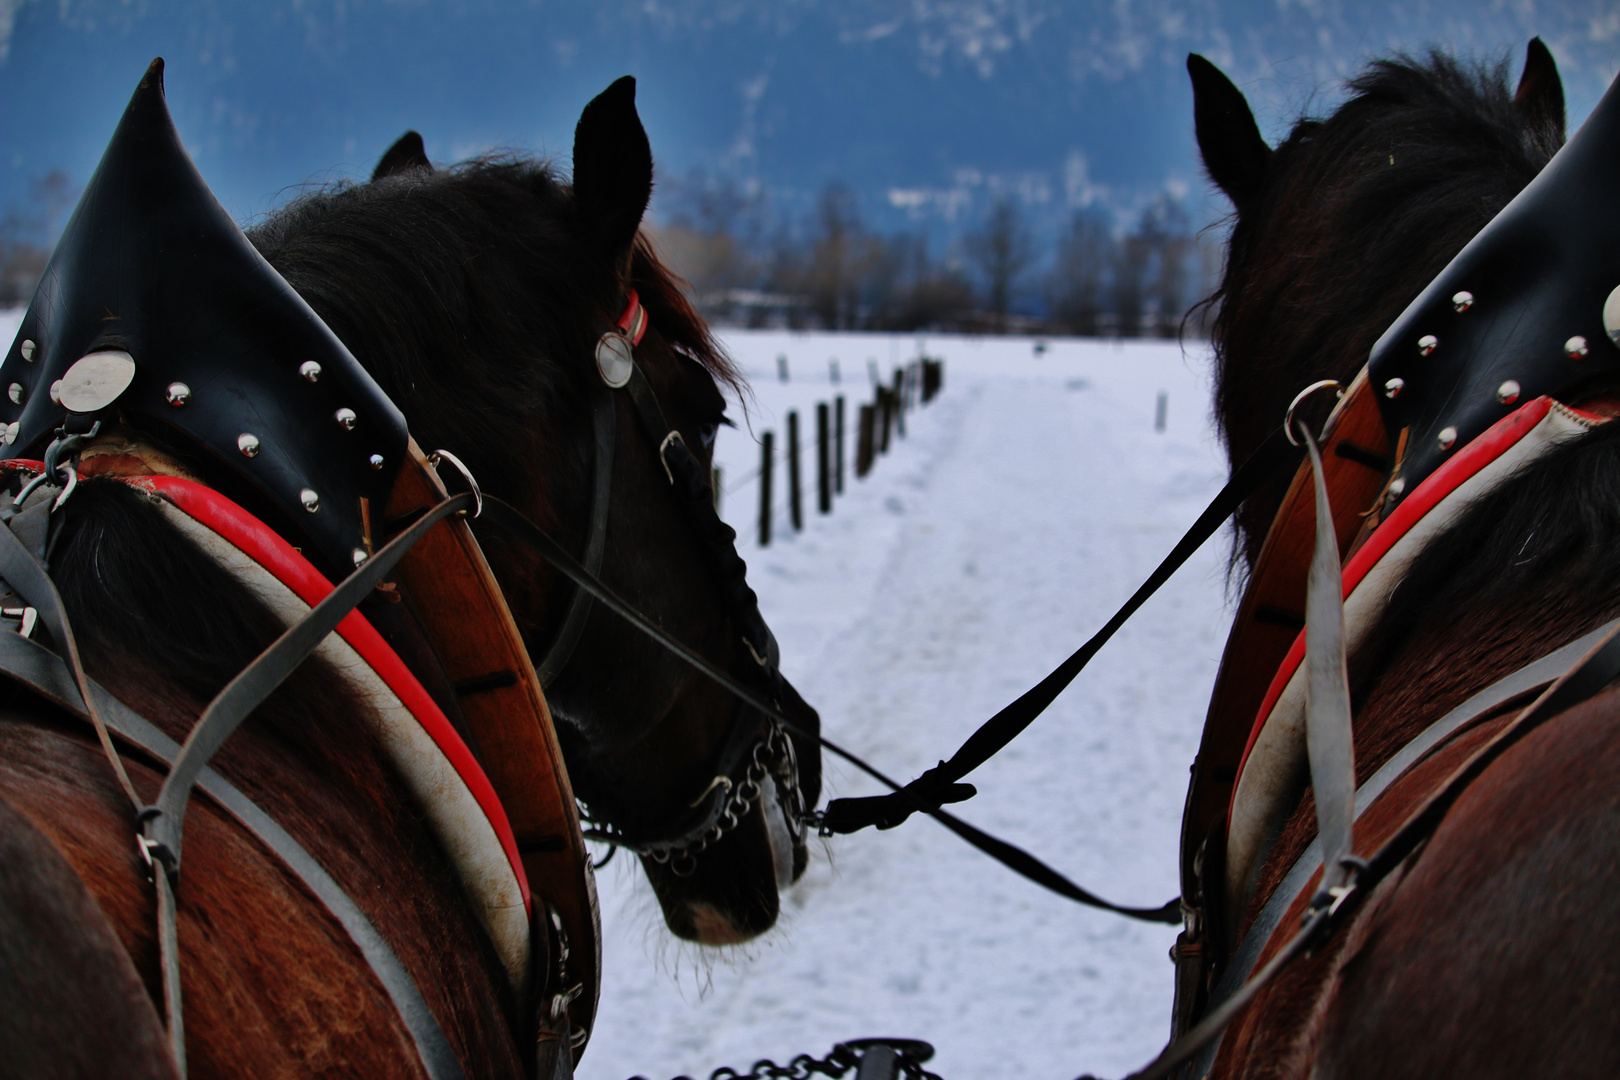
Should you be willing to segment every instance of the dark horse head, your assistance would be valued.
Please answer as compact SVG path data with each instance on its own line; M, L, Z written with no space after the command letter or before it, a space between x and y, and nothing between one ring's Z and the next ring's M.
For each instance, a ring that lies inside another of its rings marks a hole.
M615 326L633 289L648 315L648 329L634 352L670 423L707 468L717 428L725 422L722 389L738 387L736 372L639 229L652 190L652 158L627 77L587 106L577 128L571 185L546 163L505 156L435 170L412 133L388 152L371 182L305 195L250 231L249 239L324 320L400 408L422 447L449 449L465 462L483 489L513 503L576 553L584 550L593 511L593 409L605 390L593 355L603 331ZM574 789L594 819L631 835L668 835L706 794L742 706L732 696L597 604L564 667L547 688ZM619 401L601 579L666 630L741 679L757 669L733 621L700 538L628 401ZM772 927L779 910L778 887L801 874L805 860L756 801L739 824L688 860L643 861L671 929L681 937L714 944L742 941ZM547 565L492 532L481 538L537 664L558 635L573 588ZM819 750L801 743L797 751L804 796L812 806L819 790ZM780 704L809 731L819 721L784 681Z
M1378 60L1349 84L1350 98L1327 119L1302 118L1278 147L1268 147L1241 92L1203 56L1189 56L1198 143L1208 174L1235 206L1221 286L1209 300L1220 305L1212 333L1216 354L1216 414L1233 468L1245 460L1280 423L1293 394L1315 380L1333 378L1348 386L1381 334L1464 245L1534 178L1565 140L1564 99L1554 60L1539 40L1533 40L1517 91L1509 90L1506 64L1474 68L1445 55ZM1252 566L1291 477L1282 475L1249 499L1237 514L1240 554Z

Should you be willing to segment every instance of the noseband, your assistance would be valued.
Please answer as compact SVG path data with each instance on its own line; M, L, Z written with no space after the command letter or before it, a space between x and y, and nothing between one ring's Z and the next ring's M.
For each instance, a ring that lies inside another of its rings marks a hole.
M594 577L599 575L604 555L617 429L616 390L626 390L641 427L657 447L659 459L710 566L720 583L723 603L756 667L750 679L774 705L780 699L779 649L759 610L756 596L746 582L746 567L735 548L736 533L716 514L709 473L691 453L678 430L670 425L634 354L649 325L647 313L633 288L617 324L601 334L594 355L604 388L596 390L593 411L594 445L592 506L582 566ZM747 702L738 703L708 784L692 801L662 817L672 824L644 831L626 830L582 811L586 837L631 850L685 877L696 871L696 856L736 827L761 797L767 777L774 785L785 823L796 847L803 844L807 817L791 738L781 724ZM592 607L592 594L577 585L557 635L536 669L543 685L548 687L568 664Z

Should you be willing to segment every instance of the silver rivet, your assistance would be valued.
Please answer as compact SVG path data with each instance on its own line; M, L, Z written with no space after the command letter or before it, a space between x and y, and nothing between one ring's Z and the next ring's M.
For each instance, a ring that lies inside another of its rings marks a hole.
M352 552L352 557L353 563L356 568L360 567L369 557L368 553L362 548L355 548Z
M13 381L8 388L8 395L11 401L16 404L22 404L24 400L25 390L22 384Z
M321 365L312 360L303 362L298 369L300 375L307 381L311 383L317 382L322 372Z
M20 430L20 422L12 422L4 426L3 442L7 445L13 444L17 438Z
M1390 482L1388 489L1391 495L1398 496L1404 492L1405 484L1404 478L1396 478Z
M171 406L178 407L186 405L191 398L191 390L187 384L178 381L169 384L166 390L166 400Z
M304 488L299 492L300 501L304 509L309 513L314 513L318 511L320 504L320 498L317 492L309 488Z
M34 341L25 339L20 346L20 353L23 360L30 363L34 361L36 353L36 345Z
M1393 399L1398 398L1404 389L1404 379L1395 377L1388 380L1385 384L1384 390L1386 398Z
M1418 348L1420 355L1425 356L1432 354L1438 345L1438 339L1433 335L1425 335L1418 340Z
M1571 360L1583 360L1589 355L1589 346L1586 338L1581 335L1576 335L1569 338L1564 344L1564 351Z
M245 456L251 458L257 456L261 449L261 443L258 437L251 433L241 433L237 440L238 449Z
M384 457L379 454L372 454L368 459L369 466L374 470L380 470L384 464Z
M346 407L337 410L333 417L337 423L346 430L353 430L357 421L357 417L354 411Z
M1511 405L1519 399L1521 391L1520 383L1510 379L1503 382L1496 391L1497 400L1502 404Z
M1439 433L1437 441L1440 451L1447 451L1453 446L1458 436L1458 430L1454 427L1448 426Z
M60 405L60 392L62 384L62 380L58 379L53 382L49 389L49 396L54 403Z
M1473 306L1474 302L1474 297L1471 292L1464 290L1454 294L1452 298L1452 303L1456 312L1461 313L1465 312Z
M1602 312L1604 329L1607 335L1616 345L1620 345L1620 287L1616 287L1608 296L1604 304Z

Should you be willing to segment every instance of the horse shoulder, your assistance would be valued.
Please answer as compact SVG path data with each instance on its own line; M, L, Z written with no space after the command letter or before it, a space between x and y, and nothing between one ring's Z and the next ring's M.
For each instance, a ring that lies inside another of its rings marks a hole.
M1343 964L1341 982L1324 1019L1317 1075L1516 1077L1541 1073L1574 1078L1620 1075L1620 1026L1614 1023L1615 1000L1620 1000L1620 921L1615 918L1620 887L1620 737L1620 690L1611 690L1537 728L1512 747L1469 787L1369 920L1362 942Z
M76 872L51 839L5 799L0 796L0 972L0 1043L6 1047L7 1074L43 1080L94 1075L123 1080L171 1080L174 1076L162 1023L116 932Z
M205 797L198 796L188 812L184 868L177 892L190 1076L424 1076L410 1039L383 988L358 954L342 928L282 865ZM23 818L53 843L111 925L133 974L138 972L149 1001L157 1000L160 986L153 896L136 853L127 804L98 745L82 733L12 714L0 721L0 785ZM154 794L162 777L134 756L124 760L138 791ZM440 1020L462 1057L487 1049L459 1038L453 1015ZM62 993L71 991L76 973L61 969Z

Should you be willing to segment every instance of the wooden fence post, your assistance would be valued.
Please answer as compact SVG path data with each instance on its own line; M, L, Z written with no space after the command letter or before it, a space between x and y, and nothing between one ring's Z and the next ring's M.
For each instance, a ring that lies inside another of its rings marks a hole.
M830 411L827 402L817 402L817 453L818 511L822 514L830 514L832 507L832 491L830 471L830 450L829 443Z
M881 413L879 418L881 427L877 445L877 452L885 454L889 451L890 436L893 424L893 405L892 396L888 388L880 385L877 389L877 407Z
M896 434L901 438L905 438L904 413L904 391L905 373L903 368L896 368L894 372L894 385L892 390L896 425Z
M774 464L773 432L766 430L762 435L762 461L760 475L759 543L761 547L769 546L771 536L773 462Z
M778 355L777 360L778 373L780 382L785 383L789 383L789 378L788 359L785 353Z
M858 421L857 448L855 466L856 478L863 478L870 472L874 454L874 441L876 422L876 408L869 404L861 404L859 408Z
M790 518L794 531L800 531L803 527L798 413L791 409L787 415L787 448L789 479Z
M834 490L836 494L842 494L844 489L844 457L845 399L841 394L835 398L834 413Z

